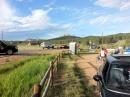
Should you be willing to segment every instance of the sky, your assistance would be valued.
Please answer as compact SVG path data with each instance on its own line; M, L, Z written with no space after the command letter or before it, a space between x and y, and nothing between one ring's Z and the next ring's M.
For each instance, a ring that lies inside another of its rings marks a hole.
M37 39L48 39L57 37L65 35L73 35L81 37L92 36L101 36L102 34L107 35L119 33L123 33L130 32L130 0L0 0L0 40L2 37L2 31L5 40L16 40Z

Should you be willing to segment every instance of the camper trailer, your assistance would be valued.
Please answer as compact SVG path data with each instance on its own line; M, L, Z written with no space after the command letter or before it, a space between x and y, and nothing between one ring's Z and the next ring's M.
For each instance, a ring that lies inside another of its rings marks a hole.
M55 46L48 42L43 42L42 41L41 46L44 50L45 48L49 49L53 49L54 47Z

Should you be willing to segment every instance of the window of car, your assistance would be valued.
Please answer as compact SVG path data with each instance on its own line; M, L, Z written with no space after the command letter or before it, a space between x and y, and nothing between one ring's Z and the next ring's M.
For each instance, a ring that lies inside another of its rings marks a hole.
M2 42L0 42L0 51L4 49L4 44L3 46Z
M0 41L0 47L3 47L3 45Z
M108 73L107 84L106 84L108 88L123 92L130 93L130 62L116 62L118 63L111 64L111 65L110 69Z
M1 47L2 46L5 46L7 44L4 42L0 42Z

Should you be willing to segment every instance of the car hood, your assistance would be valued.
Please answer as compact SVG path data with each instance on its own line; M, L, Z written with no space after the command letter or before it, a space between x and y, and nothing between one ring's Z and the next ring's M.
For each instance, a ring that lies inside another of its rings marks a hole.
M130 94L125 93L121 92L119 92L111 90L105 89L104 92L104 96L102 97L130 97Z

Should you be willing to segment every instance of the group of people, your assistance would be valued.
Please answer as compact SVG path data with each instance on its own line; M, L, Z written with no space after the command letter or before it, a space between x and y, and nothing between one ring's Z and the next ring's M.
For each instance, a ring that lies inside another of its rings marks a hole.
M100 52L100 56L99 54L98 59L104 61L106 58L108 54L108 52L106 48L102 48ZM115 49L115 51L111 54L119 54L120 53L120 49L119 48Z

